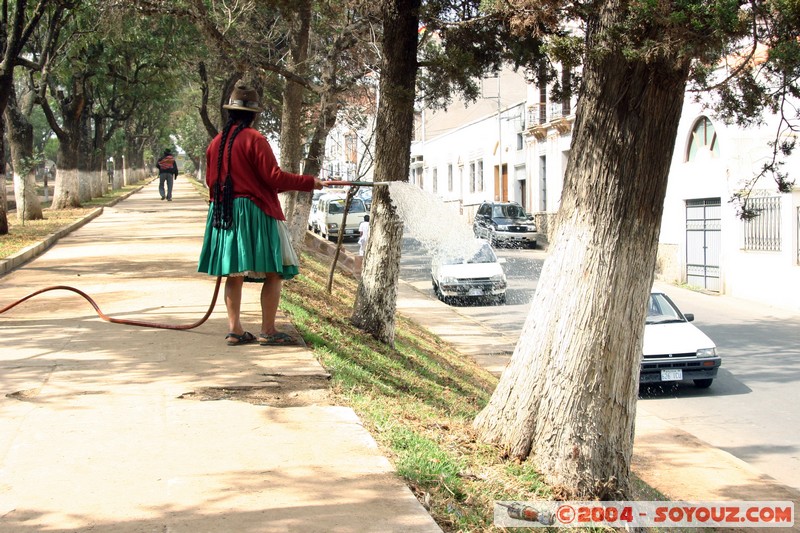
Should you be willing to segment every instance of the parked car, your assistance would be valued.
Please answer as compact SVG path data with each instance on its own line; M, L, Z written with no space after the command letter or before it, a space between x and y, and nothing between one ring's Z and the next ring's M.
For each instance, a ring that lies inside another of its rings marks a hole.
M318 198L311 222L312 229L326 239L333 240L337 238L345 210L346 196L339 194L324 194ZM359 198L353 198L348 211L345 230L345 238L356 239L360 236L358 228L367 212L364 202Z
M470 257L435 257L431 265L431 274L433 289L439 299L446 302L451 298L457 299L491 298L500 303L505 303L507 282L502 264L506 262L504 258L498 258L487 241L480 239L478 251Z
M356 195L363 200L365 204L367 211L369 211L371 207L372 199L372 191L371 187L362 187Z
M476 237L485 239L493 245L502 244L536 247L537 243L537 229L533 220L533 216L525 212L524 208L516 202L483 202L476 212L473 224L473 231Z
M312 195L312 199L311 208L309 212L308 223L308 230L315 230L313 223L315 215L317 208L317 203L320 197L324 194L326 194L326 191L320 190L315 190Z
M648 384L691 380L699 388L708 388L716 376L722 359L717 355L715 343L706 335L691 323L694 319L694 315L690 313L683 314L665 293L653 291L650 296L644 334L643 353L640 370L640 384Z

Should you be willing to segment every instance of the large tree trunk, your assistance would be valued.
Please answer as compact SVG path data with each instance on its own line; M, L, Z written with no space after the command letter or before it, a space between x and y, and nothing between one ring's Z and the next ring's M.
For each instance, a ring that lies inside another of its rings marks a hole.
M376 137L374 181L403 181L408 179L410 146L413 126L415 88L417 68L417 47L420 0L390 0L383 5L383 62L380 81L380 98L376 121ZM391 203L388 187L376 187L373 194L370 238L368 242L351 322L378 340L391 345L394 341L396 304L403 225Z
M474 424L485 440L499 445L507 455L521 459L530 456L549 484L562 488L569 498L621 499L629 495L629 467L632 454L639 370L647 298L652 284L665 191L688 72L686 63L662 61L647 64L626 59L621 53L611 52L588 57L584 69L584 80L552 251L545 265L519 343L487 407L479 415ZM592 51L592 37L607 25L605 20L586 36Z
M33 127L23 112L19 108L13 86L5 113L5 122L8 133L7 137L14 171L13 181L14 185L17 219L21 221L30 220L39 220L43 218L42 208L36 191L34 158L33 153Z

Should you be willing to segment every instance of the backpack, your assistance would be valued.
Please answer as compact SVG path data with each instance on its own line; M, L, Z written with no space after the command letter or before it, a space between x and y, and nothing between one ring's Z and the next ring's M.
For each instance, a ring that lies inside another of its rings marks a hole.
M159 169L163 172L172 170L174 166L174 161L175 161L173 156L170 155L165 157L158 161L157 165Z

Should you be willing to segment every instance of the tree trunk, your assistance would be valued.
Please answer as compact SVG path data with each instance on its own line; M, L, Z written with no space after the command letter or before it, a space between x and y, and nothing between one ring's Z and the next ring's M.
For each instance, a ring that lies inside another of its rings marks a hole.
M282 169L299 174L302 156L303 116L303 95L306 88L287 79L284 88L282 107L281 156L280 165ZM291 39L292 39L290 68L298 75L303 76L307 70L308 49L311 15L311 2L307 0L300 0L293 5ZM311 193L291 191L280 195L283 210L295 252L299 254L302 248L310 209Z
M43 106L51 126L58 136L59 140L56 181L52 208L59 209L81 206L81 183L78 168L81 139L81 118L85 110L86 100L83 83L83 76L75 74L72 81L72 91L70 95L59 94L62 124L60 127L47 107Z
M9 228L7 213L6 180L6 162L5 145L4 141L5 137L5 121L0 119L0 235L4 235L8 234ZM0 111L4 112L7 104L11 88L13 84L13 63L6 65L4 60L0 69ZM11 43L3 43L7 45Z
M617 499L628 497L639 371L647 298L652 285L664 197L688 71L686 63L663 60L647 64L627 59L620 53L612 52L587 58L560 211L557 217L553 249L544 267L521 338L491 400L474 422L485 441L497 444L512 458L531 458L550 485L561 488L568 498ZM590 51L595 32L586 34Z
M77 140L73 134L66 142L60 142L57 157L55 187L53 197L53 201L51 207L55 209L63 209L81 206L80 195L80 185L78 163L78 147L75 145Z
M7 137L14 171L13 175L17 219L21 221L30 220L39 220L43 218L42 208L36 191L34 158L33 151L33 127L23 112L21 112L17 104L16 95L13 88L5 112L5 122L8 133Z
M380 98L376 121L376 137L374 181L403 181L408 179L410 147L413 126L415 86L417 69L417 47L420 0L390 0L383 5L383 62L380 81ZM377 187L373 193L371 228L351 322L380 341L392 345L394 341L396 301L403 225L391 203L387 187Z
M97 188L93 163L94 143L92 123L91 101L87 99L87 104L80 118L80 131L78 165L79 173L79 198L81 203L85 203L98 196L96 188Z

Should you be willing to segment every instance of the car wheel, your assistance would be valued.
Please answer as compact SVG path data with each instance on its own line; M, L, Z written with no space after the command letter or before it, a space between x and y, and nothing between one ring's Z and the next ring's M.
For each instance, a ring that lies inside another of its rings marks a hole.
M503 293L496 298L497 303L500 304L505 304L506 302L506 295L507 294Z
M704 389L710 387L713 381L713 379L696 379L692 381L694 381L694 385L698 388Z

